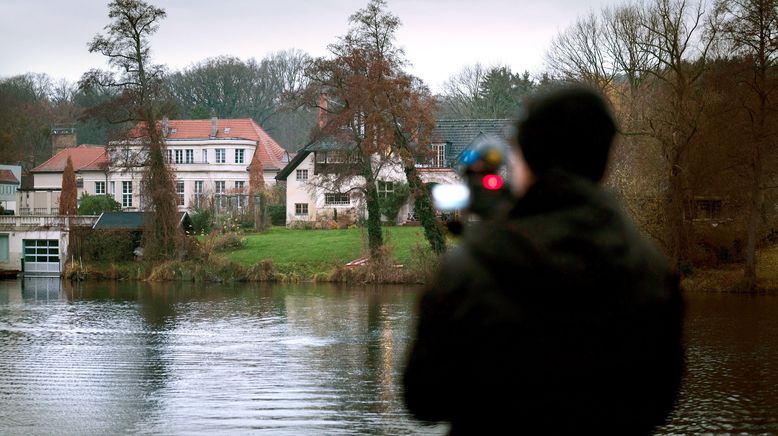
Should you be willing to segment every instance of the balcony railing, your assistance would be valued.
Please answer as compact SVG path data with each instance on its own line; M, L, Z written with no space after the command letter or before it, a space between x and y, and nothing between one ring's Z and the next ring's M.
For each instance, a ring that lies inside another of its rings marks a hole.
M173 165L182 165L203 164L209 164L209 161L208 161L201 159L196 159L189 161L184 160L182 161L176 162L175 159L166 159L166 163Z
M17 227L58 227L62 228L79 227L91 227L97 220L99 216L95 215L76 215L72 216L54 215L27 215L5 216L0 215L0 227L4 228Z

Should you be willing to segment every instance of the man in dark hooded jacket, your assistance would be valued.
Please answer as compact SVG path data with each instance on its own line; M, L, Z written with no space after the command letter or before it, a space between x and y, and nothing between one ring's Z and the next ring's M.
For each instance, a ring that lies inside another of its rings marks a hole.
M517 157L513 178L521 195L502 217L470 228L462 244L447 254L437 274L421 298L417 332L404 377L405 399L409 411L420 420L451 422L451 434L648 434L665 420L676 399L683 368L682 328L683 306L677 278L656 248L639 234L614 197L600 186L616 127L606 103L597 93L585 88L567 87L536 97L527 103L525 116L518 122L514 147Z

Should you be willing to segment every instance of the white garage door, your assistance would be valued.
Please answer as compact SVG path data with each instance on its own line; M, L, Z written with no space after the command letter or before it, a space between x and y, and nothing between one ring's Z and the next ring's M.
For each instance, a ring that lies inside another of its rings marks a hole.
M24 252L24 270L25 274L56 275L60 275L59 248L59 240L23 240Z

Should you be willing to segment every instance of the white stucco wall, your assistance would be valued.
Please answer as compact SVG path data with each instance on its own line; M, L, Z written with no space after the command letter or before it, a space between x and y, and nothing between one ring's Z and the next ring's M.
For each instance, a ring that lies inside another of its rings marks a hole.
M325 205L325 192L334 192L334 189L326 189L322 181L323 175L313 175L315 158L312 152L298 166L292 170L287 179L287 210L286 221L288 225L298 221L311 221L324 214L331 215L334 209L343 210L355 209L356 213L364 217L366 213L363 195L357 191L351 193L351 203L347 205ZM419 175L423 183L453 184L461 182L461 178L453 169L425 169L419 168ZM400 161L391 163L383 163L376 180L407 183L407 181ZM399 211L396 222L401 224L407 221L409 214L413 211L413 207L410 200ZM344 192L351 187L363 186L364 181L363 177L356 177L346 186L341 186L339 191ZM309 213L303 217L295 214L295 203L304 203L308 204ZM308 169L309 180L301 181L297 179L297 169L302 170Z
M294 168L287 178L286 197L286 221L287 225L297 221L308 221L313 220L316 215L316 202L308 184L308 180L298 180L296 170L307 170L309 181L314 177L314 154L310 153L296 168ZM308 204L308 215L295 215L295 204L300 203Z

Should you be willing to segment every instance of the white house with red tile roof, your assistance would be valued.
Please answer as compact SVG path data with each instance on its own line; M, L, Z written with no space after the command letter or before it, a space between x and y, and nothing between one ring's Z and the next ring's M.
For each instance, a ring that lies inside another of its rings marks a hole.
M194 208L203 197L215 194L247 194L249 185L249 166L258 162L262 167L266 186L272 186L278 173L289 161L288 153L251 119L213 119L207 120L164 120L160 123L166 146L166 156L174 175L180 210ZM91 195L100 194L110 195L126 210L139 210L143 208L140 185L144 168L134 162L143 162L141 146L131 141L113 142L109 147L86 145L62 150L50 159L32 170L34 177L34 189L22 192L22 212L36 214L56 213L61 189L62 175L67 157L71 157L76 173L79 198L85 192Z
M219 119L214 117L206 120L162 120L160 124L166 146L166 158L175 176L176 191L179 197L179 209L184 210L197 206L205 196L228 194L248 194L250 165L258 164L262 166L265 184L269 187L275 184L275 177L289 160L289 154L257 124L251 118L237 119ZM127 209L142 207L138 196L141 169L132 164L133 157L138 155L140 147L130 142L111 143L112 176L117 190L115 198Z

